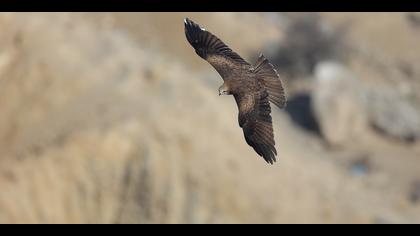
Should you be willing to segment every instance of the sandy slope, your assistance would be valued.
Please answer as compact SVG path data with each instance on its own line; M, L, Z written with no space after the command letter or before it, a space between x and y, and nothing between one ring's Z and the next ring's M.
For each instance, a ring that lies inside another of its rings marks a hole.
M284 112L276 110L273 115L279 160L275 166L269 166L247 146L237 123L237 109L232 97L217 97L217 88L221 81L212 69L195 56L184 40L182 32L182 14L161 14L153 20L150 15L137 14L110 16L93 16L82 14L0 14L0 23L3 33L0 39L0 109L0 222L97 223L161 223L188 223L307 222L324 223L347 222L420 222L420 206L408 202L406 195L409 184L418 177L417 171L419 150L416 145L388 145L393 142L369 134L344 151L328 151L320 139L294 126ZM231 28L247 34L248 29L260 29L264 17L254 21L253 15L217 14L204 15L194 14L197 20L208 21L209 28L222 27L225 23L231 25L221 33L247 56L246 48L256 48L282 34L274 30L255 39L254 34L238 36ZM375 168L370 175L360 177L348 175L347 161L363 153L372 156ZM167 32L162 30L169 21L172 27ZM199 69L193 70L188 62ZM399 156L403 161L394 161Z

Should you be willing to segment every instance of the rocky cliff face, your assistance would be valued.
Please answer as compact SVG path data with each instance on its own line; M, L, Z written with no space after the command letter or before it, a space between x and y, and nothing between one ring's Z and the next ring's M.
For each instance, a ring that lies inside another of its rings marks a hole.
M293 122L286 112L273 109L274 130L279 157L276 165L268 166L245 142L237 121L237 108L232 97L217 97L217 88L221 81L213 70L196 56L184 39L182 18L187 15L208 23L207 28L216 32L227 25L219 36L251 62L254 52L248 48L261 48L283 38L282 28L278 26L279 19L260 14L191 14L187 13L131 14L17 14L5 13L0 15L1 34L0 39L0 169L0 223L250 223L309 222L322 223L345 222L420 222L420 206L408 198L414 194L413 184L418 177L418 144L391 141L375 132L357 133L358 142L344 142L342 149L331 149L325 145L325 139L304 131ZM360 163L369 168L360 175L356 174ZM249 43L234 35L240 32L251 39ZM251 29L259 29L258 35Z

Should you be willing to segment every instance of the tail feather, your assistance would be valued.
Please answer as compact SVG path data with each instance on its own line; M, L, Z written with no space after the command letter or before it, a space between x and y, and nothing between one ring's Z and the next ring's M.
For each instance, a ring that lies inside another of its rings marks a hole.
M256 63L254 67L254 72L260 80L262 85L264 86L267 91L269 95L269 101L273 103L280 108L284 108L286 105L286 99L284 89L281 81L279 76L277 72L271 63L261 54Z

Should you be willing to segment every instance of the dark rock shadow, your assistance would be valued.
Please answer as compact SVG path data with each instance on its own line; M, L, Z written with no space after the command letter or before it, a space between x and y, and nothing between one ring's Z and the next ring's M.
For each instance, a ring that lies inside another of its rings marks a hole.
M285 110L295 124L307 131L311 132L317 135L321 136L319 125L312 110L311 103L311 96L308 94L299 94L294 96L289 99Z

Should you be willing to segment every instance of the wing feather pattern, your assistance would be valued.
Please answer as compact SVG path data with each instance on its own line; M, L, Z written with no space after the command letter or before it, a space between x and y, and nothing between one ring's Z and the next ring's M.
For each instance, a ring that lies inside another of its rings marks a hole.
M250 66L250 64L240 57L237 53L233 51L224 43L217 37L211 33L202 28L197 24L187 18L184 20L185 30L185 34L188 41L192 46L200 57L208 61L219 73L224 79L233 69L237 69L243 66L243 65Z
M271 109L269 102L269 95L266 90L263 89L253 96L235 96L239 109L239 125L243 129L245 140L259 155L263 157L266 162L273 164L276 160L277 150L276 152L273 130L272 124Z

